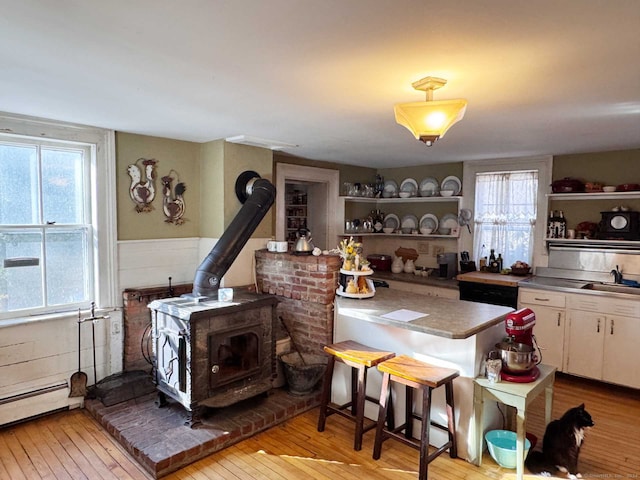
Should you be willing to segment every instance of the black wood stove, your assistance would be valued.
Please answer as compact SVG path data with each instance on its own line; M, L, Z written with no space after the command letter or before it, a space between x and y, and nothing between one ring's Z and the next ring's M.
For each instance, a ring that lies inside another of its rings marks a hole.
M196 270L192 294L176 298L155 301L149 304L152 314L154 376L159 395L159 405L164 406L167 395L182 404L191 413L187 424L193 425L199 421L200 407L224 407L267 391L272 388L272 379L276 376L275 339L274 332L277 300L275 296L238 292L231 301L220 301L217 294L223 277L270 208L275 198L275 186L252 171L245 171L237 177L235 189L238 199L243 205L215 245Z
M159 405L164 406L167 395L182 404L190 413L188 424L197 424L203 407L224 407L270 390L276 374L276 344L274 332L277 300L275 296L236 292L233 301L227 302L186 297L158 300L149 304L152 314L154 369L154 378L159 394Z

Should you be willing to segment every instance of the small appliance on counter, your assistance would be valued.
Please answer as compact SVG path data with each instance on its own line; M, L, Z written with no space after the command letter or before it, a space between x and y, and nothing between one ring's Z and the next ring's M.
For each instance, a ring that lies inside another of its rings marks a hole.
M500 343L496 344L496 348L502 360L501 380L519 383L527 383L535 381L538 377L540 372L537 366L541 360L541 353L536 344L532 329L536 322L535 314L530 308L523 308L507 315L505 319L505 329L508 337Z
M391 269L392 259L391 255L377 254L369 254L366 258L370 265L373 271L390 271Z
M297 233L297 239L294 245L293 250L293 255L311 255L313 251L314 247L310 234L311 232L305 228L300 228Z
M454 278L457 274L457 253L451 252L445 252L437 255L437 262L439 266L439 278L450 279Z

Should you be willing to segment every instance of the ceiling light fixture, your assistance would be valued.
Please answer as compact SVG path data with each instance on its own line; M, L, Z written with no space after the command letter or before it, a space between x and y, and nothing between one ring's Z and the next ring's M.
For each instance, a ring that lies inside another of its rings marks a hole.
M428 146L432 146L439 138L443 137L450 127L463 118L466 110L467 101L463 99L433 101L433 91L445 85L447 80L435 77L426 77L411 84L415 90L422 90L426 92L426 101L398 104L394 106L396 122L411 131L415 138L420 140Z

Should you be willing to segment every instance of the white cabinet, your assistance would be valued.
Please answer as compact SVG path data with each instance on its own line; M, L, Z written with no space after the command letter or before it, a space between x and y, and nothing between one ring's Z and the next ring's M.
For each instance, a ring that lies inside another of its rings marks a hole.
M640 353L638 347L638 339L640 339L640 318L613 316L607 318L607 323L605 327L604 353L603 357L607 360L603 364L603 379L617 384L626 385L635 388L640 388Z
M603 314L572 310L569 313L569 336L567 362L567 372L573 374L595 379L602 380L602 372L604 357L604 336L606 319Z
M533 331L542 357L542 363L556 367L560 371L564 371L564 356L566 336L565 295L547 291L519 288L519 295L518 308L529 308L536 314L536 323Z
M640 338L640 304L636 301L607 298L599 298L582 295L569 295L568 303L569 338L567 356L567 372L573 374L640 389L640 373L637 368L640 363L640 350L637 343Z
M542 355L542 363L555 366L562 372L640 389L640 349L637 344L640 339L640 301L585 294L569 294L520 287L518 308L530 308L536 315L534 334Z

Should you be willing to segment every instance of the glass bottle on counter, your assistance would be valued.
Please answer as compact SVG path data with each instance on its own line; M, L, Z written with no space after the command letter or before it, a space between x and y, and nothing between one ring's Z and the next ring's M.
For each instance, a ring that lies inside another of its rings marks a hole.
M501 252L498 256L496 260L497 262L498 272L502 272L503 268L503 258Z
M491 248L490 253L488 265L488 270L491 272L495 273L498 271L497 268L498 266L495 254L495 250Z

